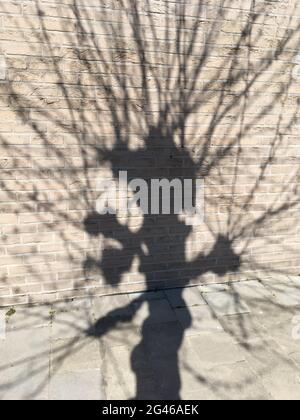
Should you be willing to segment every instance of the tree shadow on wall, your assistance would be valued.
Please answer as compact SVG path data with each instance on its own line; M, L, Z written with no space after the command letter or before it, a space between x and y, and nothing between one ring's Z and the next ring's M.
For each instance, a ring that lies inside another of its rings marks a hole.
M53 67L52 77L61 96L58 109L49 109L52 99L42 92L32 97L20 93L14 82L9 87L9 105L16 110L21 121L31 129L51 158L58 162L59 171L50 171L48 178L55 182L73 210L80 210L85 215L78 220L57 203L46 200L34 190L24 205L26 213L42 208L40 224L54 232L65 247L68 263L81 273L74 289L97 285L102 278L105 286L119 290L125 280L129 283L145 283L144 292L129 304L105 315L83 333L99 339L123 324L132 322L144 303L148 306L147 315L142 327L142 338L131 354L131 365L137 380L136 399L180 399L181 384L178 355L184 336L192 321L188 303L183 300L183 288L197 281L228 281L250 273L257 276L265 270L275 273L286 273L287 269L281 261L264 266L253 244L258 239L265 239L262 247L277 246L278 253L286 251L287 244L273 242L272 237L265 237L265 230L281 222L284 215L292 219L299 203L298 184L299 168L279 182L274 199L266 204L261 196L271 191L268 179L272 165L282 165L288 159L282 156L288 134L294 135L299 103L288 95L294 80L286 71L285 53L295 41L296 27L289 31L293 18L285 23L287 30L283 36L269 36L268 3L252 1L251 7L235 13L224 0L219 7L208 7L200 0L195 0L188 4L129 0L114 2L114 13L102 3L99 21L95 22L92 11L74 1L72 15L77 34L65 32L65 44L81 46L61 51L53 41L56 34L48 30L44 21L44 12L40 10L40 30L37 37ZM95 212L95 178L103 168L108 168L112 178L117 179L120 171L127 171L129 179L204 179L207 189L205 198L206 216L204 226L191 227L177 215L144 215L121 220L113 215L101 216ZM158 322L159 304L149 298L149 291L172 286L178 287L177 302L181 315L181 326L171 317L168 322ZM44 177L46 169L25 150L21 150L19 158L31 163L30 180ZM65 157L68 151L48 138L59 133L76 149L75 159ZM75 240L69 244L66 226L82 230L87 237L87 245ZM76 339L65 348L60 348L57 355L58 364L72 352L76 344ZM188 258L188 243L193 234L197 234L197 252ZM98 244L116 242L118 248L104 247L101 255L88 243ZM263 129L267 132L260 147L253 147L253 138L257 139ZM40 279L40 271L32 263L27 274L34 278ZM260 50L261 42L270 42L272 48L266 52ZM269 90L275 77L284 78L284 82ZM44 222L45 210L59 224ZM233 13L240 28L231 32ZM38 121L28 118L28 110L32 110ZM16 181L20 190L27 190L21 180ZM4 190L11 192L5 179L1 184ZM3 146L10 150L9 141L3 137ZM150 389L146 385L149 378L154 381ZM275 115L276 122L269 123L269 118ZM47 124L47 131L42 130L44 120ZM76 157L80 162L80 171L76 165ZM267 27L264 34L264 19Z
M194 18L191 32L186 36L186 23L189 19L189 6L180 5L176 31L176 69L172 68L172 58L166 71L164 83L147 60L146 40L141 28L140 16L135 2L129 2L130 23L135 44L139 52L140 66L139 70L143 80L142 99L139 105L143 113L141 126L144 133L141 147L134 151L128 144L130 124L125 122L137 105L130 103L127 89L129 77L123 62L121 79L117 83L122 92L122 97L128 99L123 108L119 106L109 87L110 97L108 104L113 118L116 143L113 150L104 151L101 147L98 151L99 162L108 162L114 177L118 179L119 171L127 171L129 179L138 178L150 182L151 178L168 180L189 178L195 180L200 174L205 179L226 157L231 156L232 149L241 147L241 140L255 120L247 125L244 121L247 107L252 101L247 97L258 74L251 75L250 68L235 75L235 66L241 47L246 45L251 50L251 31L260 14L255 14L245 25L230 60L228 79L224 82L214 114L205 131L204 142L201 146L199 156L188 145L194 133L188 128L190 119L206 101L199 94L195 93L197 81L209 56L209 46L215 30L214 23L206 39L207 45L195 65L189 60L193 56L194 43L199 34L203 12L202 2L198 2L197 14ZM88 257L84 265L85 271L94 270L101 272L107 284L113 287L119 286L124 275L130 273L133 261L138 260L138 271L145 279L146 291L127 306L109 313L92 327L89 334L98 338L119 325L132 321L145 302L148 306L147 316L142 326L141 341L131 353L131 365L137 381L136 399L180 399L181 384L178 355L186 330L191 326L192 320L188 303L183 300L183 288L191 284L192 280L212 272L220 280L226 275L233 275L241 269L244 250L239 253L235 250L234 241L240 236L235 231L238 219L233 216L229 219L226 233L215 234L213 248L206 253L200 253L193 261L188 261L186 245L193 229L176 215L144 215L142 224L134 231L121 223L115 215L101 216L95 212L88 215L85 221L85 230L92 237L104 237L118 242L118 249L104 249L101 261ZM150 299L148 293L160 287L167 287L173 284L182 288L177 290L177 306L180 310L181 327L178 323L171 324L162 319L158 325L158 302ZM226 134L222 136L225 141L224 147L211 157L210 150L217 127L232 109L241 126L233 141L226 144ZM264 171L273 158L269 155L254 186L240 211L246 212L264 176ZM153 104L148 91L148 76L154 77L158 103ZM245 87L226 104L226 94L242 80ZM159 51L160 44L150 17L148 22ZM268 211L250 225L257 226L272 213ZM209 81L202 91L203 96L215 81ZM271 143L275 149L279 139L275 136ZM171 39L171 32L166 34L166 40ZM153 380L151 387L148 383L149 376ZM276 209L279 214L285 205ZM170 79L176 80L171 88ZM125 136L121 133L125 123ZM137 111L136 120L142 115ZM157 110L153 112L156 104Z

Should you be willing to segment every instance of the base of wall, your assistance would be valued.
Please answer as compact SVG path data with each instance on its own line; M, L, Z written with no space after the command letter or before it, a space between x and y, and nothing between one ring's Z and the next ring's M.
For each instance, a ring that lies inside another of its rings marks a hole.
M21 305L50 304L57 302L68 301L81 298L106 296L122 294L139 293L150 291L166 290L173 288L182 288L196 286L202 286L214 284L231 284L240 282L253 280L260 281L269 279L273 276L269 273L260 273L258 276L257 273L236 273L232 279L228 280L228 275L224 278L216 278L213 280L207 280L205 281L201 278L191 280L187 283L179 280L169 280L165 281L161 280L154 281L146 288L145 283L129 284L124 284L117 287L105 286L85 288L75 288L71 290L64 290L54 291L46 294L42 293L26 295L6 296L0 298L0 307L4 308Z

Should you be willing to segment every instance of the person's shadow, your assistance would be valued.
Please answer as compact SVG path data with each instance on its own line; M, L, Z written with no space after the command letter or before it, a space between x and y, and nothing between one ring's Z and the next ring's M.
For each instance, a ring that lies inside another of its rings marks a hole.
M192 226L187 226L176 214L166 215L145 215L142 227L135 233L120 223L115 215L101 215L92 211L85 220L85 230L92 237L101 235L112 238L120 243L120 250L104 249L101 262L88 257L84 267L85 271L99 269L110 286L118 286L124 273L129 273L133 260L137 257L139 261L139 271L145 275L145 292L125 308L118 308L97 321L87 334L100 338L120 324L131 321L144 303L148 304L148 316L142 327L142 339L132 352L131 357L132 369L135 373L137 386L136 399L163 399L176 400L180 399L181 384L178 355L184 336L185 330L190 327L192 321L188 305L183 298L183 288L189 284L191 277L200 276L210 271L220 276L239 269L240 257L233 252L231 240L221 235L216 239L215 246L207 255L201 254L192 262L186 261L186 242L192 231ZM119 170L127 170L130 177L134 175L141 177L151 169L144 156L151 157L155 155L157 141L160 139L169 151L169 160L183 159L187 165L190 177L196 177L196 167L187 150L176 146L171 135L158 136L158 131L152 130L145 142L146 148L138 151L123 150L121 164L119 153L110 152L105 158L111 163L112 171L117 179ZM166 279L174 274L180 287L177 291L176 306L181 308L180 322L168 322L164 319L159 320L159 309L155 300L149 299L148 292L153 290L153 272L165 273ZM127 162L132 162L141 170L138 174L128 169ZM164 171L156 168L156 178L162 178L166 175ZM175 236L166 240L162 236L176 232ZM176 258L172 258L172 246L176 247ZM225 254L227 264L220 263ZM148 386L150 376L153 386ZM157 230L161 230L161 236L157 235ZM112 261L116 261L112 270Z

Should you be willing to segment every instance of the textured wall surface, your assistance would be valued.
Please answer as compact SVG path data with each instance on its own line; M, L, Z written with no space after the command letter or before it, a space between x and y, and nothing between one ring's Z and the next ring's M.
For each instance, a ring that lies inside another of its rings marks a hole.
M300 94L300 54L299 48L300 0L188 0L182 1L156 0L1 0L0 7L0 271L0 305L44 301L95 294L257 278L285 273L300 274L299 199L299 172L300 154L298 109ZM115 179L119 170L127 170L131 178L205 178L205 222L192 228L176 215L164 216L100 216L94 211L98 196L97 179Z

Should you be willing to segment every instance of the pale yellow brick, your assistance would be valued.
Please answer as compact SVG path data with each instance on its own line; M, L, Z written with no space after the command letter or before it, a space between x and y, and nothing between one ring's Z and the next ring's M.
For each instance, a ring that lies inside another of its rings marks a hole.
M18 222L18 215L14 214L0 214L0 227L2 224L5 225L14 224L15 226Z

